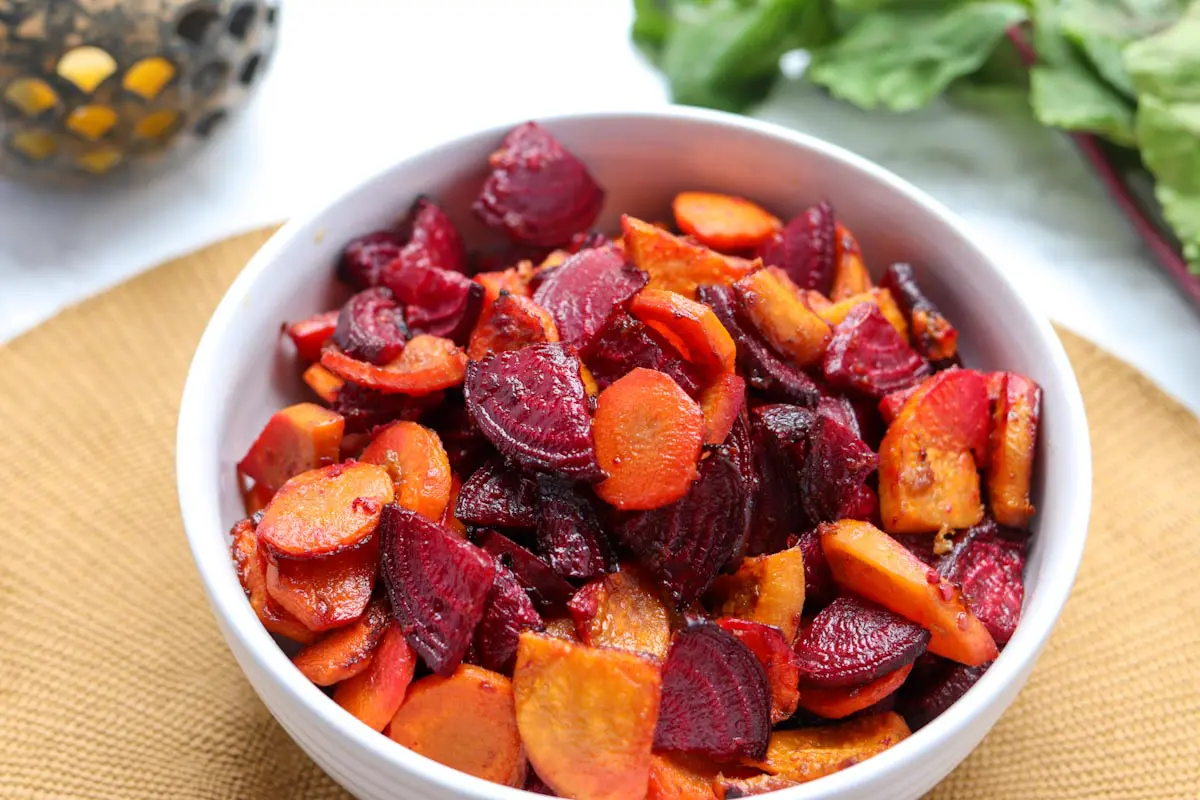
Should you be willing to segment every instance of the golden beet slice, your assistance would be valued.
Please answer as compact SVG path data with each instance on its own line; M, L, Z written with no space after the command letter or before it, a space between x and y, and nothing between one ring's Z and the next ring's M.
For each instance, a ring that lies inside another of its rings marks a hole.
M310 681L319 686L329 686L357 675L366 670L389 622L389 614L386 604L381 600L370 604L360 618L351 624L328 633L316 642L305 647L292 657L292 662Z
M838 301L822 308L819 303L812 309L823 319L833 327L841 323L852 310L859 305L865 303L877 306L885 318L907 342L909 334L909 328L904 315L888 289L875 288L839 299Z
M387 626L365 669L354 676L338 684L332 697L335 702L369 727L381 732L392 719L402 703L412 679L417 660L416 654L408 644L398 623L391 621Z
M651 655L660 659L665 658L670 645L670 615L658 585L632 565L623 565L620 571L592 581L581 588L567 604L573 618L579 638L588 645L612 647Z
M696 365L708 375L734 372L736 349L733 339L711 308L672 291L650 288L642 289L630 302L629 311L641 321L661 334L678 347L685 360Z
M758 766L770 774L799 783L808 782L844 769L880 753L908 737L910 732L902 717L893 711L829 726L777 731L772 734L766 757Z
M679 753L669 755L655 754L652 758L649 783L645 800L716 800L714 785L722 766L708 758Z
M356 547L375 531L383 505L393 501L393 482L386 470L374 464L350 463L332 465L300 474L283 485L266 510L257 531L260 541L273 553L281 557L300 559L322 556Z
M313 643L319 635L309 629L273 599L267 591L265 572L265 559L261 553L254 523L249 519L243 519L236 524L232 530L231 554L239 580L252 608L262 624L269 632L303 644Z
M857 241L852 232L840 223L836 223L835 228L837 260L831 292L831 298L836 301L869 291L873 286L862 257L862 253Z
M302 376L304 381L321 400L331 404L336 401L338 393L344 385L343 380L318 363L313 363L306 368Z
M723 443L729 435L738 416L746 404L746 381L738 374L726 373L719 376L702 391L699 400L705 424L704 443L708 445L718 445Z
M322 352L321 364L345 380L366 388L389 394L423 395L462 384L465 375L467 356L452 340L431 335L423 334L412 338L398 358L382 366L352 358L335 348L328 347Z
M646 510L668 505L684 496L698 475L697 469L704 433L704 419L699 405L681 389L675 381L664 373L643 368L636 368L600 392L593 420L593 433L598 461L607 478L595 486L596 493L606 502L623 510Z
M791 288L787 286L770 270L759 270L733 284L748 318L774 349L800 367L808 367L820 362L832 335L830 325L810 309Z
M514 709L513 684L506 676L476 666L462 664L449 677L429 676L412 683L408 688L405 700L391 720L388 734L393 740L426 757L471 775L503 785L519 787L524 784L527 767Z
M651 288L670 290L690 299L695 299L697 287L701 285L729 285L756 267L755 262L720 254L702 245L690 242L650 223L626 215L622 215L623 249L635 266L649 274Z
M628 800L646 795L651 764L651 750L661 694L661 673L659 665L650 659L620 650L591 647L528 631L521 633L513 679L518 726L534 770L559 796L600 800Z
M1041 390L1033 381L1014 373L1004 373L1001 380L991 429L990 456L987 473L988 498L995 519L999 524L1019 528L1026 528L1035 510L1030 500L1031 481L1039 423Z
M735 574L718 576L709 594L710 605L718 616L733 617L774 626L781 631L789 644L794 641L799 627L804 600L805 578L803 556L798 546L769 555L744 559Z
M290 479L301 473L337 462L344 429L344 420L341 415L313 403L299 403L280 410L273 415L238 465L238 470L272 493L277 491Z
M828 719L841 719L868 708L880 702L897 691L905 681L914 667L911 663L860 686L835 688L805 687L799 703L800 707Z
M842 520L820 526L821 544L836 583L843 588L875 602L928 629L931 635L928 651L970 666L980 666L999 655L994 640L980 620L971 612L959 588L945 580L895 539L866 522Z
M375 436L359 457L362 462L381 466L386 469L394 484L394 502L436 521L441 519L449 503L452 484L452 476L448 457L437 434L428 428L412 421L398 421L386 427Z
M371 598L379 568L379 538L373 536L354 548L317 559L269 559L266 568L266 587L272 598L310 629L320 631L342 626L357 620L364 612Z

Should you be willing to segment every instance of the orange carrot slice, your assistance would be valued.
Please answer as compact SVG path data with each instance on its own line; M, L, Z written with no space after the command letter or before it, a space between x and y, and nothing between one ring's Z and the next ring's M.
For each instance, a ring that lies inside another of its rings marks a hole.
M387 626L365 670L337 685L333 695L335 702L365 724L377 731L383 731L402 704L415 669L417 656L408 644L398 623L392 621Z
M776 731L771 734L766 758L757 765L771 775L800 783L808 782L844 769L882 752L907 738L911 733L903 718L893 711L828 726Z
M728 285L757 267L756 263L730 256L725 256L699 244L692 243L654 225L623 214L622 223L624 248L627 255L636 266L650 275L649 287L673 291L694 300L698 285L714 284Z
M828 719L841 719L874 705L897 691L911 672L913 665L908 664L863 685L852 687L837 688L805 687L801 693L799 706Z
M831 298L836 302L852 296L868 292L872 287L871 279L863 261L861 250L856 239L849 229L840 223L836 223L836 263Z
M551 315L529 297L503 292L477 323L470 337L467 352L470 359L479 360L496 353L520 349L531 344L559 341L559 333Z
M358 385L384 393L422 395L460 385L464 379L467 360L466 354L450 340L425 334L416 336L408 342L402 354L389 364L379 366L352 358L333 347L326 347L321 356L321 364L342 378Z
M708 247L725 251L751 249L763 243L783 227L780 220L755 203L737 196L705 192L682 192L673 199L673 210L678 227L686 233L694 236Z
M342 416L322 406L305 402L286 407L273 415L238 465L238 470L273 494L290 479L304 472L337 462L344 429L344 420Z
M830 325L835 326L844 320L851 310L860 304L865 303L876 305L884 316L903 338L908 341L909 329L904 314L896 303L890 291L886 289L874 288L862 293L851 295L841 299L837 302L821 308L814 307L815 312Z
M668 755L657 754L652 757L649 783L645 800L716 800L713 785L720 771L720 766L709 759L680 753Z
M333 403L344 384L343 380L318 363L314 363L308 366L302 376L304 381L320 399L327 403Z
M665 658L670 644L670 615L658 585L631 565L623 565L621 570L588 583L574 595L568 605L580 640L589 645L610 647L647 654L660 659Z
M293 342L300 358L307 362L315 362L320 359L322 346L335 333L340 311L334 310L319 314L304 320L289 324L286 328L286 333Z
M254 523L249 519L244 519L235 525L231 532L231 554L239 580L255 614L269 632L303 644L308 644L317 640L317 633L308 629L297 619L272 599L266 588L265 561L260 549Z
M1039 422L1041 390L1033 381L1014 373L1004 373L998 392L991 430L990 457L987 474L988 498L996 521L1003 525L1019 528L1026 527L1035 510L1030 500L1031 480Z
M412 421L398 421L380 431L362 453L360 460L365 463L380 465L386 470L394 482L394 501L400 505L417 512L433 520L440 520L448 506L452 485L452 476L448 457L437 434L428 428Z
M708 445L718 445L724 442L745 405L746 397L746 382L741 376L731 373L726 373L719 376L702 391L699 400L704 420L704 443Z
M322 631L351 623L363 614L371 598L379 565L379 543L377 537L371 537L352 549L316 559L269 559L266 568L266 587L272 598L311 630Z
M711 308L674 292L660 289L645 288L630 301L629 311L641 321L665 336L678 347L685 360L697 365L708 374L732 373L735 367L736 349L733 339Z
M536 272L530 261L522 261L517 265L501 271L477 273L473 279L484 287L483 306L485 316L502 293L506 291L511 294L525 296L531 296L532 292L529 287L530 281Z
M794 291L780 280L773 270L759 270L734 283L747 315L756 328L778 352L800 367L807 367L819 363L832 336L831 327L807 306Z
M305 647L292 657L292 662L310 681L319 686L329 686L357 675L367 669L388 624L390 616L386 603L381 600L370 604L360 618L351 624L328 633L316 642Z
M800 549L794 547L770 555L746 558L734 574L718 576L710 591L712 606L716 614L772 625L781 631L789 644L794 641L799 628L805 593L803 554Z
M704 421L700 407L669 376L654 370L636 368L600 392L593 421L593 432L598 460L608 477L595 486L596 493L609 504L625 510L658 508L680 499L698 476L697 468L703 439Z

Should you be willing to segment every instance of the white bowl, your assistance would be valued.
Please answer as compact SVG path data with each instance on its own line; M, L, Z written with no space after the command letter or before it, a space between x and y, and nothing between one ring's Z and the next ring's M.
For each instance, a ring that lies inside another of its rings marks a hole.
M915 264L923 286L960 330L961 349L968 366L1019 371L1040 382L1044 395L1036 488L1035 536L1027 565L1024 615L1009 645L982 679L950 709L904 742L852 768L776 795L789 800L916 799L951 771L980 741L1023 686L1064 606L1082 556L1090 509L1091 457L1083 404L1067 357L1048 322L1026 303L992 260L968 238L959 220L942 205L880 167L825 142L771 125L719 113L671 107L648 112L575 114L538 120L585 162L609 194L598 226L614 230L623 211L648 219L669 218L670 198L684 188L742 193L786 218L825 196L860 241L867 263L875 269L900 259ZM319 209L290 221L251 259L213 314L191 365L181 406L177 445L177 477L182 516L203 585L228 645L261 699L297 743L342 786L364 800L404 797L530 798L534 795L482 781L419 756L359 723L301 675L257 619L243 593L230 560L227 531L242 514L234 467L272 412L305 396L293 360L279 354L280 324L324 310L340 295L331 270L342 246L354 236L389 225L423 192L441 199L470 241L486 235L469 214L470 203L485 177L487 158L511 124L465 136L392 165Z

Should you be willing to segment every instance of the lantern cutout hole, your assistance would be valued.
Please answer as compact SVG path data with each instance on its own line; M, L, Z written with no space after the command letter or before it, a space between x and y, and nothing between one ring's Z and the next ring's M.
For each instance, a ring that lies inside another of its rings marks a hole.
M104 137L118 122L118 115L113 109L102 105L84 105L76 108L66 117L65 125L71 132L88 141L97 141Z
M182 38L194 45L202 44L209 31L218 20L219 16L215 9L210 7L199 7L191 10L182 15L176 25L176 33Z
M85 93L90 94L117 70L117 62L108 52L96 46L81 46L73 49L64 54L57 64L56 71L60 76L73 84Z
M239 40L244 41L254 22L256 11L255 7L249 3L243 3L234 11L230 18L228 26L229 33Z
M122 84L125 90L147 101L152 101L175 76L176 72L175 66L165 58L155 56L142 59L133 65L125 74Z
M104 146L88 152L78 157L76 164L83 169L94 174L103 174L107 172L119 163L122 157L121 152L114 146Z
M215 61L207 64L198 71L192 81L193 89L200 94L206 96L213 94L227 82L230 70L228 63L221 61Z
M160 110L143 117L134 127L134 137L140 140L153 141L167 138L177 130L179 126L180 116L177 112L169 110Z
M31 130L14 133L10 138L8 144L9 148L22 156L29 161L38 162L53 155L58 150L53 136L43 131Z
M38 117L44 112L58 105L59 98L56 92L43 80L36 78L20 78L10 83L4 93L4 97L7 102L22 112L26 116L32 118Z
M203 138L209 137L218 126L223 123L226 118L226 111L219 109L210 113L204 117L196 124L195 129L196 134Z
M250 56L244 63L239 73L239 81L244 86L250 86L254 80L260 64L261 58L260 54L257 53Z

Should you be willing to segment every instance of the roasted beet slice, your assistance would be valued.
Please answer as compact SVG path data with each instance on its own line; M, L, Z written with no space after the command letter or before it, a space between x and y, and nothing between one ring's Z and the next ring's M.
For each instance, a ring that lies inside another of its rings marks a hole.
M450 675L462 660L483 613L496 571L493 559L473 545L458 538L440 525L415 512L391 503L384 507L379 524L382 549L382 571L393 613L410 645L433 671L442 676Z
M698 287L698 298L709 305L735 342L737 350L737 364L751 386L773 398L808 406L815 406L821 394L814 380L800 369L782 360L750 326L743 324L739 318L739 305L733 287L710 285Z
M403 236L397 231L381 230L353 239L344 249L337 268L337 275L340 280L358 291L380 285L380 274L383 269L399 256L405 242Z
M386 394L359 386L347 380L339 390L331 406L332 410L342 415L345 421L345 434L368 433L375 428L399 420L416 421L427 410L441 401L442 395L438 393L416 396L397 394Z
M780 267L799 288L815 290L827 296L832 286L837 260L836 223L833 209L828 201L823 201L790 220L782 231L775 234L755 252L765 265Z
M735 636L753 652L765 669L772 698L772 723L789 718L796 709L799 696L798 685L799 673L798 658L790 643L779 628L766 624L733 617L718 619L718 625Z
M572 253L576 253L582 250L610 246L612 242L606 234L596 230L591 230L584 232L580 232L573 235L566 249Z
M386 287L375 287L357 293L346 302L340 311L332 340L345 354L357 359L380 365L390 362L401 354L404 348L408 333L402 310Z
M834 521L845 518L868 520L876 507L875 495L865 484L866 478L878 467L878 457L849 427L828 416L816 415L799 476L802 500L807 515L812 522Z
M561 145L548 131L531 121L517 127L508 133L499 149L491 154L489 161L492 170L472 208L475 214L488 225L504 231L513 241L525 244L554 247L568 244L574 234L587 230L595 221L604 203L605 194L582 162Z
M820 536L815 528L801 533L795 545L802 551L805 575L805 614L809 616L828 605L834 598L837 588L821 545Z
M832 384L842 389L857 391L875 399L913 386L933 372L929 363L913 350L883 315L877 305L862 303L853 308L843 321L837 325L824 357L823 368L826 379Z
M833 419L850 429L856 435L861 436L858 418L854 406L848 398L840 396L828 395L822 395L815 409L818 415Z
M411 235L404 249L402 258L409 263L462 273L466 272L467 258L461 237L453 222L442 208L429 197L421 196L415 201L410 217Z
M407 248L399 257L384 268L380 276L381 281L405 307L406 322L414 335L424 333L453 340L460 345L465 344L482 308L483 286L459 272L430 266L423 255L411 259Z
M454 472L461 476L469 476L485 462L489 455L494 453L492 446L473 423L460 392L455 389L447 392L443 401L420 421L437 432L449 459Z
M649 279L647 274L627 263L623 255L610 246L583 250L573 255L546 276L534 293L534 301L551 314L558 328L562 341L583 349L593 340L615 308L624 304L646 285Z
M913 731L920 729L942 713L961 698L984 674L992 662L976 667L971 667L927 654L919 659L909 679L901 689L896 699L896 707Z
M463 485L455 509L455 517L468 525L531 528L537 524L537 487L534 481L517 470L507 466L499 459L491 459L473 473Z
M616 528L621 542L634 553L645 567L668 587L679 609L687 608L709 588L719 572L739 549L745 532L746 507L750 500L750 490L736 461L728 451L718 448L700 463L698 480L681 500L664 507L632 514Z
M940 575L951 582L959 584L971 610L987 628L998 646L1002 646L1012 637L1020 618L1024 594L1023 573L1025 558L1026 536L1012 532L1002 533L992 520L987 520L962 534L949 553L939 560L936 567Z
M612 562L607 541L593 504L578 492L567 479L555 474L538 474L537 479L538 500L537 535L539 548L554 571L565 577L588 580L608 572Z
M583 359L592 373L599 388L603 389L636 368L652 369L667 374L690 396L697 396L703 385L702 375L694 366L683 360L681 355L660 334L622 310L615 310L589 346L582 353Z
M467 406L480 431L505 455L532 469L558 471L578 480L598 481L604 477L597 460L591 428L588 397L580 375L581 364L574 349L561 343L546 343L498 354L468 364L464 390Z
M931 634L920 626L880 606L853 596L841 596L823 609L801 633L794 646L799 657L801 686L806 684L827 688L844 687L867 683L913 662L926 650Z
M653 746L659 750L698 753L717 758L741 757L759 760L765 756L771 728L771 694L766 672L755 654L734 635L711 622L692 623L675 634L663 671L662 692Z
M475 532L473 538L478 546L495 557L500 564L511 569L514 575L538 607L545 611L557 611L561 612L575 591L575 587L560 576L544 561L525 548L493 530L482 529Z
M905 263L897 263L888 267L880 283L881 288L888 289L907 318L916 349L921 355L932 361L951 361L957 357L957 331L924 293L918 284L912 266Z
M520 632L527 629L540 630L544 627L543 621L514 573L497 558L495 575L486 603L482 617L475 631L474 647L480 666L497 672L510 673L515 658Z

